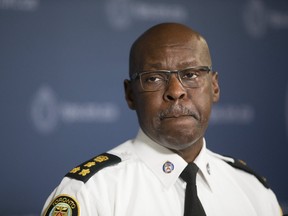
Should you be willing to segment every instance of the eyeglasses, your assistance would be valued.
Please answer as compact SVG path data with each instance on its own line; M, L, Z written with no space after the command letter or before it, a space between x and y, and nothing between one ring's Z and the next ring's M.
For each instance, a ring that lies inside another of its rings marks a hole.
M171 74L175 73L176 74L178 79L183 86L187 88L197 88L203 85L205 81L205 75L212 71L212 67L208 66L199 66L197 67L190 67L180 70L162 70L150 71L146 71L135 73L130 76L130 79L133 80L139 79L143 90L146 91L156 91L160 90L165 89L169 82L171 77Z

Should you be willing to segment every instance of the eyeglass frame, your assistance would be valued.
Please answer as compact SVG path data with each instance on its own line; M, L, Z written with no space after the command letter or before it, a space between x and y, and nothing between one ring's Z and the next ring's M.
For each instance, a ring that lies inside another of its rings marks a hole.
M145 90L142 83L141 74L146 74L158 72L162 72L168 74L170 75L166 81L166 87L169 82L171 77L171 74L177 74L177 78L180 82L183 87L188 88L197 88L195 87L188 87L184 85L182 80L180 76L179 75L180 72L191 69L200 70L208 73L213 72L212 67L213 66L196 66L192 67L188 67L183 69L177 70L152 70L136 72L130 75L130 81L133 81L139 78L142 89L145 91L151 92L160 90L163 88L161 88L154 90Z

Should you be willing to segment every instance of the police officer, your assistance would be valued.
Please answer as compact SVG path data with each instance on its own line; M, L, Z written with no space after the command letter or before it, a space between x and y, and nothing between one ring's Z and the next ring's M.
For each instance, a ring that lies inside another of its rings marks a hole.
M263 178L255 174L244 162L217 154L207 149L206 142L204 136L207 128L212 105L219 100L220 91L218 83L218 73L212 70L212 64L208 46L204 38L198 33L184 25L173 23L164 23L152 27L142 34L133 44L130 51L129 79L124 81L126 100L129 108L136 111L140 127L139 132L135 139L129 140L106 153L97 156L72 169L63 179L59 186L51 193L43 209L42 215L121 216L142 216L153 215L174 216L191 215L224 216L278 216L282 214L276 197ZM184 176L193 176L191 181ZM187 175L185 170L190 170Z

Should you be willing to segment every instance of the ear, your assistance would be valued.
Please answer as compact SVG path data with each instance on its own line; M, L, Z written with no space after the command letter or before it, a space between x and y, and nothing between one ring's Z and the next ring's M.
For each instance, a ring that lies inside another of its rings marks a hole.
M130 80L126 79L125 78L124 82L125 98L128 105L130 109L135 110L135 104L133 92L132 88L132 84Z
M212 72L212 95L213 103L215 103L219 101L220 95L220 89L218 81L218 72Z

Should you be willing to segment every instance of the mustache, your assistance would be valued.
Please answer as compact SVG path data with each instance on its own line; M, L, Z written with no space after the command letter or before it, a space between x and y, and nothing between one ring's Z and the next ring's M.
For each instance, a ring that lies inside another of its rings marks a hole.
M167 118L170 118L182 116L191 116L195 118L197 120L199 120L200 116L194 111L189 108L184 106L180 104L176 104L178 105L172 105L166 109L159 112L159 116L160 120Z

